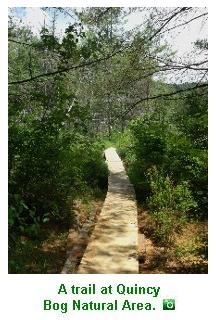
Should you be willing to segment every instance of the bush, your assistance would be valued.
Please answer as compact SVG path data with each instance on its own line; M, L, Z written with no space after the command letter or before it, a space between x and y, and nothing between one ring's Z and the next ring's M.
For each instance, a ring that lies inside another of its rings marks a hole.
M150 170L148 174L150 182L151 190L152 195L148 198L147 202L156 223L155 234L155 238L162 244L166 245L171 243L173 234L180 231L183 227L187 217L186 215L191 209L196 207L197 205L193 198L189 189L187 182L183 182L174 186L169 177L160 172L155 167Z
M208 181L208 171L207 173L208 159L207 150L199 149L194 147L192 143L181 134L176 134L169 138L168 145L168 157L170 160L170 162L164 165L164 170L168 173L169 171L173 178L176 182L187 181L192 193L192 194L198 205L194 211L193 209L194 214L204 218L207 214L208 206L207 196L208 190L207 191Z
M60 221L67 220L70 210L71 202L78 197L81 197L95 188L105 188L107 184L107 167L102 156L103 146L101 143L95 143L95 141L83 134L65 130L56 133L44 131L44 125L37 125L37 130L33 126L17 130L18 136L11 135L10 147L11 151L9 155L11 164L9 180L9 221L10 234L15 232L30 233L32 229L32 235L36 232L37 226L49 220L53 220ZM16 149L12 148L13 144L16 144Z
M10 204L8 212L8 223L9 229L14 231L17 235L17 233L21 233L32 237L36 237L37 236L40 229L40 218L36 216L35 208L31 209L28 207L18 194L16 194L11 196L10 200ZM12 240L14 237L13 233L9 235ZM43 222L45 222L46 216L43 217Z
M150 182L147 173L148 170L155 166L166 175L172 178L175 185L187 182L188 187L197 204L190 212L194 217L203 218L207 217L207 187L208 183L207 178L207 167L208 163L207 152L207 95L198 96L194 94L190 94L184 101L184 105L181 101L173 105L169 104L167 108L163 103L157 103L156 108L152 106L144 115L131 122L130 127L119 140L124 142L119 144L121 153L127 166L129 175L133 184L134 184L138 200L145 203L147 198L150 194L151 190Z
M143 160L143 165L144 163L146 169L153 165L162 165L166 161L166 157L167 141L166 143L167 135L167 129L165 123L154 119L154 115L149 117L145 116L132 122L130 127L133 139L133 149L137 159L139 160Z

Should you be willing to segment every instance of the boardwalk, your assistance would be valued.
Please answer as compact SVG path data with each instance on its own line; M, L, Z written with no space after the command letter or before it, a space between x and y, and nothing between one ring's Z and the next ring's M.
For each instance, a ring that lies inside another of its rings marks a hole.
M89 274L93 273L98 274L138 273L137 249L138 245L137 211L133 187L130 183L129 179L126 174L122 162L114 148L108 148L105 152L106 159L109 170L108 192L101 213L77 272L83 274Z

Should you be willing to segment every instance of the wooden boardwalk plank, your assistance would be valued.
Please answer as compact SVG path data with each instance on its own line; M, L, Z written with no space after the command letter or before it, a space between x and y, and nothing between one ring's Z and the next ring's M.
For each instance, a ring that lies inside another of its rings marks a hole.
M138 262L137 258L138 242L137 211L134 190L125 171L123 164L116 151L114 148L109 148L105 151L105 155L109 170L108 191L101 213L79 267L77 273L94 274L107 274L130 273L134 274L138 273Z

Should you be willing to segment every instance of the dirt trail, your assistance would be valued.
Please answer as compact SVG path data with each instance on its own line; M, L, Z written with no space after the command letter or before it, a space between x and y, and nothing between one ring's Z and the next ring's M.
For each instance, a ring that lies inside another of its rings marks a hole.
M105 155L109 170L108 191L101 213L79 267L77 273L86 274L102 274L139 273L137 260L138 240L137 211L134 189L129 180L121 160L116 152L115 148L109 148L105 151Z

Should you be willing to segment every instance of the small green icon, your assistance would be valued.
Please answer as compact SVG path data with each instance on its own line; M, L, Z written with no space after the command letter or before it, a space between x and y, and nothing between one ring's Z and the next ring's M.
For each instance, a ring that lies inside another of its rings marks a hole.
M163 299L163 310L175 310L175 299Z

